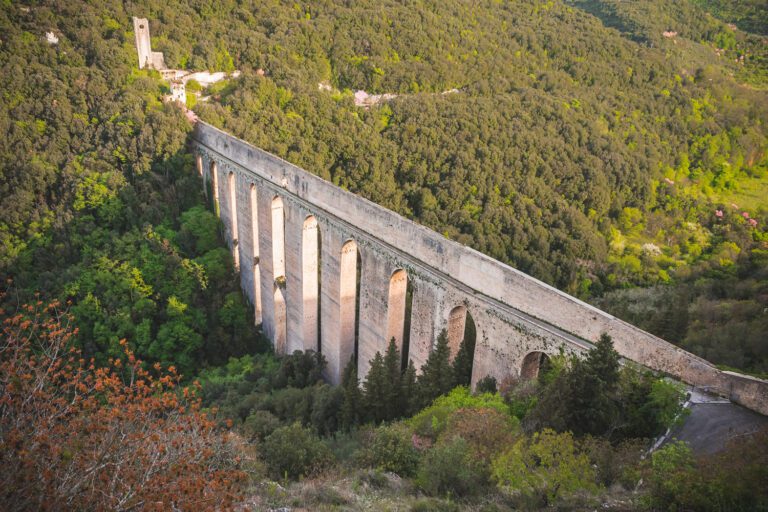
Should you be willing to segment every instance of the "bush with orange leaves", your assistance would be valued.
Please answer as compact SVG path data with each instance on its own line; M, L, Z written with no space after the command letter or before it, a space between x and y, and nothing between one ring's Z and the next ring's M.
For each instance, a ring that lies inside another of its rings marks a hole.
M95 368L93 362L84 361L70 342L76 331L71 325L72 319L56 302L46 305L38 302L10 315L0 310L2 329L0 338L0 510L54 510L67 509L90 510L198 510L230 508L239 501L252 459L236 437L218 429L213 421L202 411L193 389L179 388L179 378L172 367L164 373L157 364L153 371L146 371L124 342L125 358L110 360L109 367Z

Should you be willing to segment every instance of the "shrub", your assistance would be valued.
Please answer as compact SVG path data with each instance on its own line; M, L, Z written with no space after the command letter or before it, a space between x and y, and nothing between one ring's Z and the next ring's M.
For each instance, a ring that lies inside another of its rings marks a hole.
M265 461L268 465L273 478L285 478L296 479L303 476L311 476L329 466L332 461L332 455L328 447L319 440L310 430L303 427L298 422L289 426L278 428L264 440L263 453Z
M280 420L269 411L262 410L258 410L251 413L246 419L241 428L244 435L248 438L252 440L256 439L263 440L275 430L281 426Z
M568 495L583 491L596 491L594 471L587 456L577 452L573 437L570 433L559 434L546 428L543 432L536 433L531 439L522 439L493 462L493 477L500 489L514 496L519 496L526 500L536 500L540 506L546 506Z
M287 387L302 388L314 385L322 380L322 373L327 363L322 355L311 350L302 352L297 350L292 354L284 356L280 361L281 364L274 381L274 387L279 389Z
M719 453L696 459L686 444L682 442L671 443L654 452L645 470L649 486L648 504L654 509L673 510L720 511L725 510L768 510L768 489L765 484L768 479L768 429L751 436L738 438Z
M239 358L231 357L225 365L201 370L198 375L202 388L202 398L205 406L222 406L224 402L233 397L239 398L251 392L267 393L270 389L269 381L278 369L278 362L272 354L260 354L258 355L246 355Z
M540 389L540 385L538 381L533 379L527 380L515 380L509 379L505 384L506 389L503 395L506 402L510 408L512 414L518 419L523 420L536 405L538 398L538 393Z
M419 460L419 454L413 446L408 432L401 428L393 426L383 426L372 432L370 445L360 453L360 461L364 464L378 469L395 473L401 476L410 476L414 474L418 466Z
M313 505L329 505L335 508L348 504L348 500L336 489L328 483L322 483L318 484L314 482L308 482L305 486L302 493L300 502L302 506Z
M338 416L343 402L343 390L339 387L334 387L327 384L320 384L310 388L312 391L312 402L310 418L312 426L319 435L326 436L336 432L339 428L339 420Z
M361 474L358 479L358 483L361 483L375 489L384 489L388 487L389 483L387 476L382 470L375 469L373 470L369 470Z
M421 499L414 503L410 510L412 512L458 512L460 509L458 505L447 501L430 498L424 498L426 499Z
M269 410L284 422L289 423L297 421L305 425L311 424L312 403L314 394L312 388L298 388L291 387L278 390L272 393L267 402Z
M222 508L230 508L243 499L243 485L249 476L259 472L259 465L248 446L219 429L209 416L200 411L201 403L195 396L195 388L179 388L180 378L172 368L164 371L157 365L148 370L122 340L123 357L110 360L109 366L96 368L71 344L76 333L72 318L55 302L46 306L40 301L8 316L0 307L0 479L0 510L112 510L142 508L146 503L159 510L173 509L191 510L203 503L215 503Z
M201 85L197 80L193 79L190 79L186 81L186 91L192 93L196 92L200 92L202 90L202 86Z
M355 430L350 432L338 432L331 437L325 439L326 444L332 452L335 459L341 463L354 460L357 458L359 451L364 444L363 437L360 432Z
M641 372L629 366L622 369L618 395L620 402L621 427L611 436L615 438L652 438L662 433L668 428L683 420L688 409L683 409L682 404L686 396L684 388L681 384L671 382L656 376L649 372Z
M627 440L613 446L608 439L586 436L580 443L581 449L588 457L596 471L597 481L608 488L616 483L620 483L625 489L632 489L639 479L638 465L647 448L646 440L640 439Z
M420 436L430 437L434 442L446 427L448 419L453 412L459 409L467 409L488 408L497 410L503 415L509 415L511 410L500 396L487 393L473 396L467 387L457 387L448 394L437 398L432 405L424 409L411 419L409 423Z
M471 447L464 439L457 437L445 443L438 444L426 454L422 461L417 476L417 483L426 493L436 496L458 497L471 495L481 490L488 482L487 474L473 457Z
M447 421L447 426L440 440L449 440L459 437L465 440L469 445L474 458L485 464L490 464L492 458L510 445L520 431L518 420L495 409L487 408L467 408L454 411Z
M480 394L487 393L494 394L498 392L497 379L489 375L477 382L476 388L476 392Z
M653 453L650 459L649 486L651 492L649 496L651 507L668 510L675 510L679 508L687 508L683 505L690 499L690 489L696 485L695 460L691 451L685 442L677 441L666 445Z

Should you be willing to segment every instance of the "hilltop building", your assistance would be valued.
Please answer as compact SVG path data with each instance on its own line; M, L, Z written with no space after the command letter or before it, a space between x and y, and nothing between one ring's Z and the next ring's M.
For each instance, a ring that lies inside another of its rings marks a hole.
M193 79L203 87L207 87L212 84L227 78L235 78L240 75L240 71L235 71L230 74L223 72L193 71L174 69L168 69L164 61L164 56L162 52L152 52L148 20L144 18L133 17L135 39L140 70L146 68L159 71L163 79L169 81L171 94L164 99L185 105L187 100L186 89L186 82Z

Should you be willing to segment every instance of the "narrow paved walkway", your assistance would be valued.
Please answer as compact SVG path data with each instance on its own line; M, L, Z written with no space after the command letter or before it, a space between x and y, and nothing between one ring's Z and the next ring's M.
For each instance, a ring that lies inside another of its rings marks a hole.
M768 417L732 403L730 401L693 389L687 406L690 412L683 425L675 428L665 442L676 439L686 441L696 454L711 454L723 449L729 441L738 437L751 434L768 427Z

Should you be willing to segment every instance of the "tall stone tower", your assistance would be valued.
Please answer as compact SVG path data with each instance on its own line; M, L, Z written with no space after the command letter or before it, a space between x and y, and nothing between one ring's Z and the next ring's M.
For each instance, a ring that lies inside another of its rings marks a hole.
M153 52L151 49L149 26L148 19L133 17L134 29L137 50L139 62L139 70L146 67L160 70L165 69L164 57L162 52Z
M133 17L134 28L136 44L139 61L139 69L142 69L151 65L151 46L148 19Z

